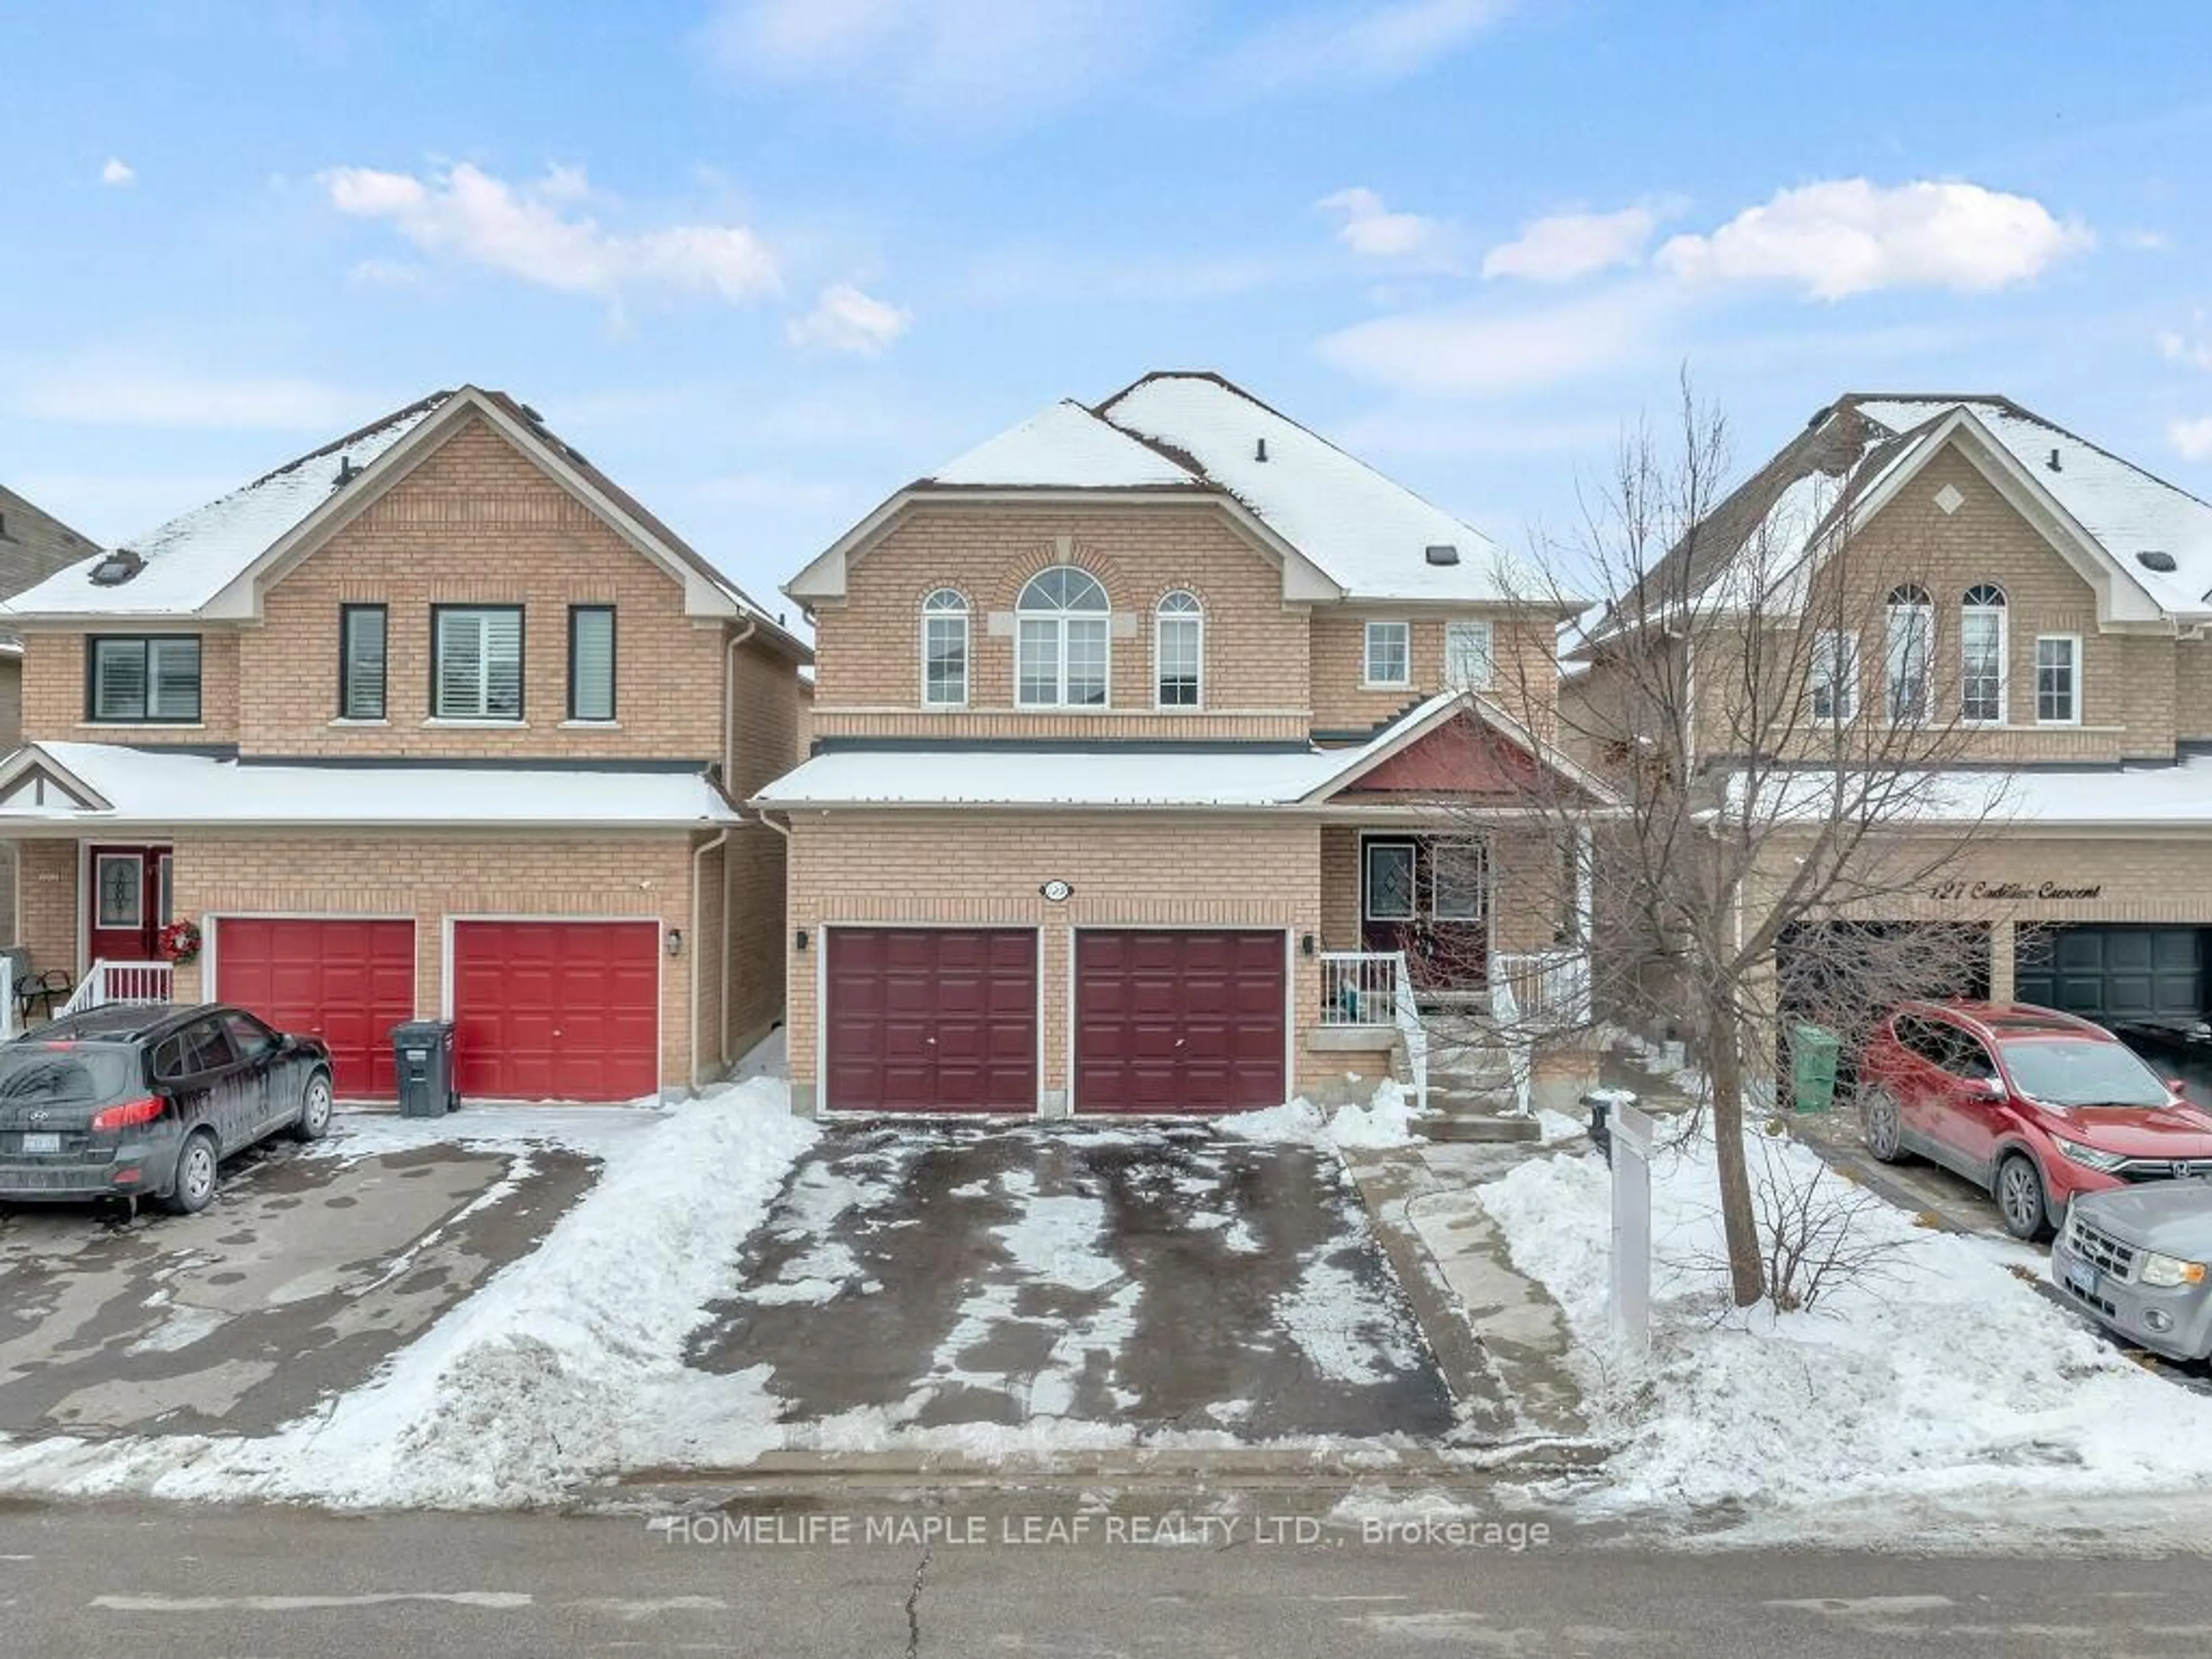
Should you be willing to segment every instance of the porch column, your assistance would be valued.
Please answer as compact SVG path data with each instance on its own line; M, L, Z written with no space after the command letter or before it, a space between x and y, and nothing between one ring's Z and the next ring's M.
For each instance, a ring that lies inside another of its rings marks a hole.
M1575 937L1572 942L1588 951L1594 936L1594 834L1588 824L1578 825L1574 831L1575 882L1576 889L1574 898Z
M2002 1004L2014 1000L2016 994L2015 969L2015 923L2009 920L1993 922L1990 928L1990 997L1991 1001Z

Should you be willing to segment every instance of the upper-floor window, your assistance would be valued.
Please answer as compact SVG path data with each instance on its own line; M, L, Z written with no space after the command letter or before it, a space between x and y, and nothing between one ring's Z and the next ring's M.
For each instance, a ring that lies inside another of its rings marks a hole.
M202 720L202 642L198 635L155 635L151 636L92 636L87 645L87 720L100 722L197 724Z
M1926 590L1916 584L1895 587L1887 598L1884 684L1884 719L1893 724L1915 724L1926 721L1931 714L1934 617L1933 602Z
M387 611L383 605L346 605L340 609L339 717L345 720L382 720L386 718L387 664Z
M929 707L959 708L968 702L969 620L968 600L955 589L941 588L927 594L922 605L923 702Z
M1444 642L1446 681L1449 686L1461 689L1488 690L1494 678L1494 639L1492 622L1480 618L1452 620L1446 624Z
M1961 698L1960 717L1966 724L2002 725L2006 718L2008 640L2008 600L2002 589L1990 583L1968 587L1963 597L1961 614Z
M523 613L521 606L433 606L432 714L436 718L520 721L523 714Z
M1363 680L1367 686L1395 688L1411 684L1410 625L1407 622L1370 620L1365 625Z
M2039 724L2072 725L2080 722L2080 639L2075 635L2039 635L2035 641L2036 718Z
M1808 699L1812 718L1818 721L1844 723L1856 718L1859 681L1858 640L1850 633L1832 629L1814 635L1808 672Z
M1017 704L1024 707L1103 707L1107 704L1109 672L1110 610L1105 591L1094 577L1075 566L1059 566L1042 572L1024 586L1017 601Z
M1201 702L1203 662L1203 611L1199 599L1187 591L1176 590L1164 596L1158 604L1156 622L1157 705L1162 708L1197 708Z
M613 722L616 718L616 608L607 605L578 605L569 609L568 697L568 719L581 722Z

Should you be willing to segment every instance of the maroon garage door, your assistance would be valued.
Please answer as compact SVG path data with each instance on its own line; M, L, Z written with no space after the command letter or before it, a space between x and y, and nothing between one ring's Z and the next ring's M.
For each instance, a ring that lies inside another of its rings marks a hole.
M1285 1100L1285 937L1279 932L1082 930L1077 942L1075 1109L1085 1112L1226 1112L1277 1105Z
M824 931L826 987L824 1104L830 1109L890 1111L1033 1111L1037 1108L1037 1004L1036 934L1022 930L832 927Z

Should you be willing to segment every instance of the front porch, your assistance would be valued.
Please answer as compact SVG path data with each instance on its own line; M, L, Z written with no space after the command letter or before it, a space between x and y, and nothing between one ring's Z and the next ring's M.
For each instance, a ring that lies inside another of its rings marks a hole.
M167 1003L176 997L176 968L160 953L160 935L173 919L173 846L168 842L112 843L79 839L22 840L16 848L18 935L8 946L12 971L0 1012L0 1040L67 1013L114 1002Z

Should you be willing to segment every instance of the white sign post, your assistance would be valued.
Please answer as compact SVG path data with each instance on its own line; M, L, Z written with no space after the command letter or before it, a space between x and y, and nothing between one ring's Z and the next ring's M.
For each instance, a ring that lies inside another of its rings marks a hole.
M1649 1347L1651 1273L1651 1198L1650 1164L1656 1129L1652 1116L1636 1106L1620 1102L1609 1112L1612 1152L1612 1251L1609 1297L1609 1323L1616 1341L1641 1352Z

